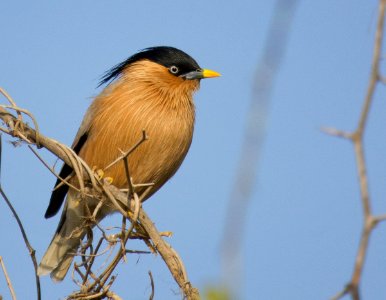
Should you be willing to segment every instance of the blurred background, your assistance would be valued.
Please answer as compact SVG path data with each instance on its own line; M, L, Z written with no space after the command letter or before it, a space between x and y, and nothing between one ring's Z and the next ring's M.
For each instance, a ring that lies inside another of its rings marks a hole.
M327 126L348 130L355 128L367 86L374 41L378 1L289 1L294 5L284 9L292 14L277 15L276 1L123 1L62 1L7 1L0 4L0 86L6 89L20 107L26 108L36 116L42 133L70 145L91 99L101 91L95 87L104 72L140 49L157 45L168 45L180 48L195 58L201 66L223 73L221 78L203 81L196 98L197 118L193 144L181 170L143 206L160 230L175 233L168 240L184 260L191 281L202 293L224 285L233 290L235 299L327 299L339 291L350 278L360 236L362 216L353 150L349 142L322 134L320 127ZM60 216L47 220L43 217L55 179L25 146L15 148L4 137L1 177L3 187L21 217L39 261L52 238ZM234 187L252 101L257 69L265 51L273 16L285 21L286 36L278 64L268 102L257 104L260 133L257 143L258 159L250 163L257 167L256 176L246 175L253 185L243 221L234 218L234 206L228 211L230 200L239 195ZM152 272L155 283L155 299L181 299L179 290L161 258L151 255L132 255L117 270L119 276L111 289L125 299L148 299L151 291L148 270ZM386 212L386 114L385 91L378 88L365 137L371 196L375 213ZM31 261L14 219L4 202L0 201L0 251L19 300L35 298L35 282ZM386 228L382 223L372 236L361 289L364 299L386 299ZM77 288L68 276L64 283L54 284L49 277L41 278L43 299L62 299ZM0 274L0 294L10 299L4 277ZM55 158L43 150L39 153L53 165ZM230 249L237 257L235 265L225 254ZM133 248L147 250L144 244L132 244ZM120 220L112 217L106 222L111 225Z

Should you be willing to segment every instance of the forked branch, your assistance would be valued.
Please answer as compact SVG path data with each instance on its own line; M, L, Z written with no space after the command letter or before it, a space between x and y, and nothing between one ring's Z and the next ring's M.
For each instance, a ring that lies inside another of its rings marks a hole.
M380 0L379 5L377 25L375 37L375 42L371 68L371 72L368 86L361 113L358 122L357 127L354 132L348 133L334 129L326 129L325 131L330 134L348 139L352 142L356 159L358 178L360 189L361 198L363 213L363 224L359 247L355 261L353 273L349 282L342 291L341 291L331 299L336 300L341 298L347 294L350 294L353 300L360 300L360 295L359 288L363 272L364 265L368 249L370 236L377 224L381 221L385 220L384 216L378 216L373 215L371 207L371 202L368 185L368 180L364 150L364 135L369 115L370 108L373 102L375 90L378 84L382 82L382 77L380 73L380 64L382 44L384 33L384 27L386 0Z

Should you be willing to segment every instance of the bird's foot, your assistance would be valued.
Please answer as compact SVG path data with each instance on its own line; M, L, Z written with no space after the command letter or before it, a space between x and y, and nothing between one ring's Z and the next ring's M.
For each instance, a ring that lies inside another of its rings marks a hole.
M93 170L96 174L99 180L101 180L104 176L105 173L104 172L102 169L96 169L96 167L93 167Z
M108 176L106 177L104 177L105 173L102 169L99 169L95 170L95 172L99 180L102 180L102 178L104 182L108 184L112 184L113 182L113 178Z
M110 184L114 183L113 182L113 177L105 177L104 179L105 183Z

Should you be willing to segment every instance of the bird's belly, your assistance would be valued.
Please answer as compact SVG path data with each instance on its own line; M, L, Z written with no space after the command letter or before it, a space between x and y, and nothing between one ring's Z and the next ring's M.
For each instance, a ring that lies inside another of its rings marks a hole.
M145 130L148 139L142 142L129 156L129 171L133 184L154 184L149 196L159 189L178 169L186 155L191 143L193 130L193 121L189 122L175 116L161 116L157 115L152 118L155 122L144 122L145 117L134 121L123 118L121 122L125 122L131 126L123 126L117 117L114 122L108 126L103 126L97 131L91 134L88 142L82 150L80 156L92 167L104 170L105 176L112 177L114 185L120 188L124 188L128 187L128 183L123 160L119 161L108 169L104 169L142 139L142 130ZM139 193L145 188L138 188L136 191Z

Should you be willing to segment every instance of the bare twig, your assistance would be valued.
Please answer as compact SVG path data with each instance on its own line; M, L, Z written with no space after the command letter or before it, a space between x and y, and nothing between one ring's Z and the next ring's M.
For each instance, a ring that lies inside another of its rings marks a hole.
M329 135L346 139L351 139L352 137L352 133L347 132L340 130L338 130L334 128L327 127L323 127L322 126L321 131Z
M149 138L148 137L145 130L143 130L142 133L142 138L134 145L120 156L108 165L104 170L105 171L110 168L117 163L121 161L125 158L126 158L136 149L145 141Z
M35 271L35 275L37 291L37 299L40 300L41 298L41 293L40 282L39 278L37 274L37 267L38 267L36 258L35 253L35 249L33 249L29 241L21 221L17 213L0 185L0 193L15 218L23 237L24 242L28 249Z
M139 216L139 220L141 224L145 227L148 234L150 238L153 242L158 252L166 263L170 271L179 285L187 299L200 299L198 290L192 286L189 280L186 275L185 268L182 261L179 257L175 255L176 253L167 242L164 241L157 230L152 222L147 215L144 210L140 210Z
M371 72L368 86L361 113L358 122L356 130L352 133L346 133L331 128L329 133L349 139L353 143L356 160L358 176L363 212L363 224L361 236L353 272L350 281L343 290L336 294L332 299L336 300L341 298L347 294L351 295L352 299L359 300L360 298L359 286L360 284L369 243L370 236L373 230L378 223L386 219L384 215L376 217L372 214L370 197L369 192L365 157L364 152L363 139L371 105L374 98L374 94L377 84L382 82L382 77L379 72L379 68L383 36L385 14L386 0L380 0L379 5L377 27L375 37L375 43L372 61Z
M18 299L16 297L15 291L14 290L10 279L5 266L3 260L3 259L0 255L0 264L4 274L7 284L11 294L12 299L14 300Z
M0 93L11 103L10 107L9 105L2 105L2 107L7 108L9 108L15 110L18 116L18 121L22 121L22 113L23 113L29 116L33 122L35 129L35 142L39 149L40 148L39 137L39 129L38 124L34 116L28 111L18 107L15 102L10 96L4 89L0 87Z
M155 292L155 289L153 277L151 271L148 272L149 275L151 287L151 293L149 299L149 300L153 300Z
M79 192L81 191L76 187L70 183L64 178L62 178L58 175L56 173L53 168L51 168L48 164L38 153L31 145L28 145L28 147L41 162L52 174L64 184ZM57 186L54 188L58 188Z
M0 193L15 218L19 228L22 234L24 242L27 247L34 267L37 292L37 299L40 300L41 298L41 293L40 280L38 275L37 274L37 262L35 254L35 251L31 245L28 239L28 238L21 221L16 211L8 198L3 190L2 186L0 181ZM0 163L1 161L2 143L1 136L0 137ZM1 92L4 93L4 91L0 89ZM5 93L5 95L9 95L7 94Z

